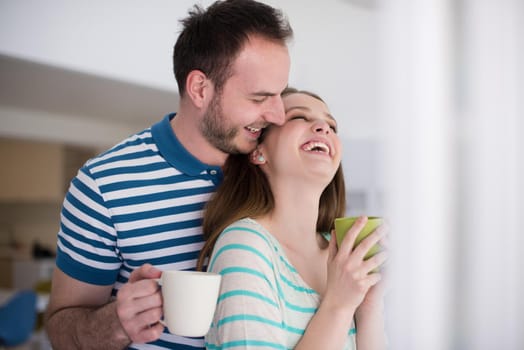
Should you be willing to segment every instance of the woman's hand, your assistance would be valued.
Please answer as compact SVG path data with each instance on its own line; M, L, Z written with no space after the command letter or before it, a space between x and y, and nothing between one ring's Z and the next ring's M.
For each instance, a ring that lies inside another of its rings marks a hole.
M360 306L359 305L359 310L364 309L368 312L375 310L382 312L384 307L384 298L388 287L387 272L385 266L380 267L381 280L376 284L370 288ZM386 236L382 236L384 237L378 242L381 248L381 252L386 253L386 255L389 250L389 241ZM382 225L380 229L386 234L390 230L386 225Z
M368 291L381 280L381 273L370 273L385 262L387 254L384 250L380 252L367 260L364 260L364 257L371 247L382 239L385 235L387 231L385 227L381 226L359 243L357 247L353 250L353 248L356 238L367 222L367 217L360 217L350 229L341 244L337 249L335 236L332 232L332 239L330 240L328 264L328 274L327 287L323 302L334 308L332 310L343 311L347 316L350 323L356 310L365 299L368 305L377 301L380 297L379 287L376 289L367 297Z
M386 253L382 251L364 262L364 258L369 249L381 239L386 232L382 229L378 228L366 238L353 250L356 238L367 222L367 217L360 217L348 232L338 249L334 231L330 239L327 266L327 282L326 289L319 307L309 324L304 335L294 349L316 349L320 348L335 349L343 348L348 339L348 333L351 329L354 318L359 330L356 335L357 347L364 349L383 349L385 342L383 322L383 317L381 313L366 314L362 319L356 319L355 312L367 312L359 307L364 300L371 305L378 299L379 294L368 295L370 291L381 279L380 273L369 273L381 265L386 259Z

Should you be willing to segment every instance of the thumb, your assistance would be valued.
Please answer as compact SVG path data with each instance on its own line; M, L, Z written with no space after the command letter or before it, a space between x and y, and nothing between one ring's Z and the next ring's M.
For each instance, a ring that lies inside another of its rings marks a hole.
M144 279L149 279L160 278L161 274L161 271L151 265L146 263L137 269L132 272L129 278L129 282L135 282Z
M335 230L332 230L331 232L328 249L328 262L331 262L334 258L338 251L338 247L337 246Z

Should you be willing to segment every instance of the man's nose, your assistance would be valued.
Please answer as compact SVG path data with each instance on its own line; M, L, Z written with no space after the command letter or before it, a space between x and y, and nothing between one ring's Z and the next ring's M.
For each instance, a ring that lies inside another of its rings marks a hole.
M285 112L283 103L282 99L280 95L276 95L271 98L271 103L268 107L264 114L264 119L269 123L280 125L284 124L285 120Z

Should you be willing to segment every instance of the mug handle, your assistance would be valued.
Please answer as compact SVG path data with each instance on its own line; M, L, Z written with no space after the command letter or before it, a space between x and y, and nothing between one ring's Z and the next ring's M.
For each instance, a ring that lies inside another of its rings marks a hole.
M158 278L154 279L161 288L162 286L162 280L161 278ZM160 319L158 322L164 326L165 328L169 328L168 327L166 323L163 319Z

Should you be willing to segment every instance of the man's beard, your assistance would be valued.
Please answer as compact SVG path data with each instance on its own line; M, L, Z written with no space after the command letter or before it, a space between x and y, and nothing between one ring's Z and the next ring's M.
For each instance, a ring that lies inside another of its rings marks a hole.
M221 95L217 93L213 98L200 125L200 129L204 137L215 147L224 153L233 154L241 153L233 141L238 132L238 130L234 127L230 127L224 124L228 122L223 113L220 103Z

